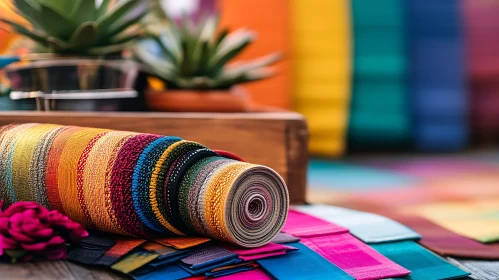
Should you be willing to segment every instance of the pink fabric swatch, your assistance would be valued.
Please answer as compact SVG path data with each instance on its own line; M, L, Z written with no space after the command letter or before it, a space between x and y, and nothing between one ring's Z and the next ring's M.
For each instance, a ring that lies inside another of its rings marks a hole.
M340 226L317 218L292 209L289 211L287 221L283 229L284 232L291 234L298 237L312 237L335 234L346 233L350 231L345 228Z
M270 243L263 246L255 248L250 248L246 249L246 248L235 247L231 246L225 248L239 255L253 255L257 254L273 252L278 251L292 250L296 250L296 248L282 244Z
M363 280L378 279L402 276L409 274L410 271L391 261L370 247L348 233L320 236L309 238L302 238L301 242L319 254L323 257L343 270L358 280Z
M249 249L231 246L225 246L226 249L230 250L230 251L239 255L239 258L245 261L254 260L260 259L268 257L282 255L286 254L286 251L291 250L297 250L297 248L281 244L269 243L269 244L256 248L249 248Z
M216 279L223 280L271 280L271 278L262 270L258 268L252 270L244 272L234 274L226 276L219 277Z
M282 250L284 251L277 251L265 253L256 254L252 255L243 256L239 256L239 258L245 261L248 261L262 259L264 258L278 256L287 254L286 253L286 251Z

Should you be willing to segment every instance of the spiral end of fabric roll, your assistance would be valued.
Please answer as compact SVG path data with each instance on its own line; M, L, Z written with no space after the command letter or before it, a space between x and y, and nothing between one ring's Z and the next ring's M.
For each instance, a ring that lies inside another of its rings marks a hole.
M225 207L225 215L224 219L227 226L228 241L242 247L249 248L260 247L270 242L281 230L286 222L289 205L289 194L286 184L281 176L275 171L268 167L257 165L253 165L241 172L234 182L233 187L228 195L228 202Z

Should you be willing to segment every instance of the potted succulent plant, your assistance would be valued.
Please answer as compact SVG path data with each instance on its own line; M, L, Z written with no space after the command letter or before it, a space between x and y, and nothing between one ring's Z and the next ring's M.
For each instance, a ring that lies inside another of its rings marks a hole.
M275 53L247 62L228 63L255 40L255 33L245 29L240 29L230 33L227 29L219 30L218 23L218 15L210 16L196 24L185 17L181 22L170 21L159 29L150 30L150 38L141 40L135 47L133 52L136 58L145 64L153 76L160 79L163 83L158 83L158 79L152 79L145 95L146 105L151 109L158 111L225 112L239 112L248 110L250 103L249 95L241 84L267 78L273 75L274 71L267 67L279 59L280 55Z
M51 100L43 103L50 109L79 110L123 110L123 104L104 101L112 99L130 98L130 90L134 87L139 71L137 64L131 61L122 59L122 52L131 43L144 34L144 29L140 21L149 11L151 3L147 0L123 0L119 1L101 0L12 0L15 12L24 18L28 25L24 25L8 19L0 19L14 32L29 38L36 42L36 51L40 55L30 55L31 59L10 66L5 69L16 97L23 97L23 93L40 91L40 96ZM138 103L134 101L126 104ZM56 95L61 92L65 95Z

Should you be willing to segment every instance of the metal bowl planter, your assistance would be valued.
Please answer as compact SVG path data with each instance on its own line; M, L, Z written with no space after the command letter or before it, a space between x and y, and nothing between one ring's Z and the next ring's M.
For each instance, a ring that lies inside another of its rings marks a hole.
M31 100L31 109L43 110L88 111L133 111L142 109L143 105L135 88L140 73L138 64L131 61L81 58L71 58L58 57L51 59L46 59L17 63L7 67L5 71L11 82L12 91L11 98L15 100Z

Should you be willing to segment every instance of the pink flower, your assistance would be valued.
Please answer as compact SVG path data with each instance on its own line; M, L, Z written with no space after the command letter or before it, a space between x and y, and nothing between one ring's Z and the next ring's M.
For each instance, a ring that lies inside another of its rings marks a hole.
M44 207L34 202L17 202L12 205L3 212L0 209L0 256L4 253L11 255L15 252L16 256L24 254L24 259L28 259L34 256L41 256L53 260L66 258L66 244L72 242L77 242L89 235L83 227L55 210L50 211Z

